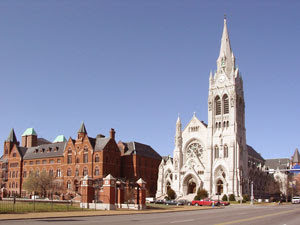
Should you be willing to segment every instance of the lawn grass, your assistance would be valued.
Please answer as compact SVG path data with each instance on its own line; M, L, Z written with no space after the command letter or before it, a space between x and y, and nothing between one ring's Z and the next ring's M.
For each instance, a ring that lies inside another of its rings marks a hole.
M18 213L39 212L51 212L72 211L77 211L88 210L86 209L80 208L79 203L75 204L62 203L48 202L47 203L41 202L16 202L14 205L13 201L0 201L0 214L11 213Z

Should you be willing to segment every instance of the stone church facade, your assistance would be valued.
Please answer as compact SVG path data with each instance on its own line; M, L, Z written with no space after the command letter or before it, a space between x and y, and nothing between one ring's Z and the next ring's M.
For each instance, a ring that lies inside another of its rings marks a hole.
M209 82L208 109L208 125L201 121L194 115L183 130L179 115L176 124L175 147L173 154L173 158L169 157L165 157L161 162L158 176L156 197L162 197L166 195L169 188L171 188L175 191L178 198L190 196L194 196L198 188L202 188L206 189L211 197L233 194L237 197L247 193L250 194L250 185L249 173L250 169L261 167L265 160L251 147L246 144L245 113L245 106L243 86L243 81L238 68L236 67L234 55L231 48L227 27L226 19L224 19L224 25L219 56L217 60L217 69L214 74L210 73Z

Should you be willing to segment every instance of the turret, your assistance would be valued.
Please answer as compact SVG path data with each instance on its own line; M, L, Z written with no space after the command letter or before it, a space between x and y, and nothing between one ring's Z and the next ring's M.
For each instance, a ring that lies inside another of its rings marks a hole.
M4 146L4 155L9 154L14 144L19 145L19 142L18 142L13 128L12 128L8 137L5 141Z
M82 122L80 127L78 131L78 139L82 139L86 134L87 136L87 132L85 127L84 122Z
M22 146L27 148L37 146L37 134L35 130L33 129L35 128L29 128L27 129L26 129L24 133L22 135Z

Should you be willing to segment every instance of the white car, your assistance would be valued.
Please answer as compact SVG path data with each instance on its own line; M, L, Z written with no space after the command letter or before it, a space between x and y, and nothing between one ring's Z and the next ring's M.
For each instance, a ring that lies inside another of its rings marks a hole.
M292 199L292 204L299 204L300 202L300 197L298 196L294 197Z

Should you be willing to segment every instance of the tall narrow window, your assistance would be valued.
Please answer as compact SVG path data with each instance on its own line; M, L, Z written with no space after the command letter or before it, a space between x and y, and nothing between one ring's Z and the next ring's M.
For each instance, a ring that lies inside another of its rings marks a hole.
M67 158L67 163L70 164L72 163L72 155L68 155Z
M89 169L85 168L83 170L83 176L89 175L88 174L88 170Z
M229 99L227 94L226 93L223 97L223 112L224 114L228 114L229 112Z
M218 95L215 99L215 114L217 115L221 115L221 100L219 96Z
M95 162L99 162L99 158L98 153L95 157Z
M88 154L84 154L83 161L85 163L89 162L88 161Z
M214 151L215 149L215 157L216 159L219 158L219 148L216 144Z
M228 158L228 147L225 143L224 148L224 158Z

